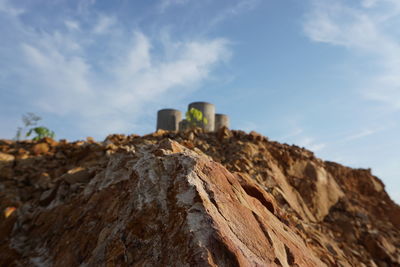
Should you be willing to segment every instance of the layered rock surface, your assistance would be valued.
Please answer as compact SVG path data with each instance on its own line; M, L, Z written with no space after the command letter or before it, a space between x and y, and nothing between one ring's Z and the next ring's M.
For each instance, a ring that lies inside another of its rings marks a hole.
M315 158L311 151L270 141L258 134L223 129L215 134L194 130L182 133L160 132L141 137L114 135L99 143L92 140L71 143L46 139L36 142L22 142L0 141L0 209L15 206L16 210L9 218L0 218L0 266L276 266L400 266L400 208L388 196L381 181L372 175L369 170L353 169Z

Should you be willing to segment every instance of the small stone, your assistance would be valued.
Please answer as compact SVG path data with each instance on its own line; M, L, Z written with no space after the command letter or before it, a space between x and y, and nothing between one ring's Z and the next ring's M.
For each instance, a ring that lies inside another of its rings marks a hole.
M106 146L106 150L117 151L118 150L118 146L112 143L111 143Z
M59 144L64 145L68 144L68 140L64 139L60 139L59 142Z
M56 196L58 187L57 186L55 187L43 192L40 197L39 202L40 205L45 206L49 205L54 199Z
M78 141L73 144L77 146L81 146L85 145L85 142L84 141Z
M14 206L10 207L7 207L4 211L4 215L7 219L16 209L16 207L12 207Z
M93 137L87 137L86 140L88 143L95 143L95 141Z
M182 147L178 145L177 144L177 143L169 139L166 139L162 141L158 144L158 149L170 150L171 151L174 153L179 153L183 152Z
M47 153L49 150L49 145L46 143L38 143L33 146L32 151L34 155L39 155Z
M45 172L43 173L41 173L38 179L37 184L38 187L45 190L49 188L49 184L51 183L51 178L49 174Z
M249 140L254 141L261 141L263 140L263 136L261 134L254 131L251 131L248 136L249 136Z
M228 138L232 137L232 133L228 128L224 126L225 127L220 128L217 132L216 134L219 141L221 141Z
M58 142L53 139L49 137L45 137L41 140L47 143L48 145L53 146L57 146L58 144Z
M13 163L13 162L15 158L13 155L5 153L0 152L0 166L1 172L0 176L2 176L6 174L4 173L6 169L9 169L9 173L12 167Z
M159 129L154 133L151 135L156 137L159 136L163 136L169 132L167 130Z
M0 178L7 180L12 179L14 176L14 172L12 167L10 166L5 166L7 167L1 166L1 162L0 164L0 168L1 168L0 174Z
M67 173L62 176L62 179L69 184L81 183L85 183L89 182L92 177L93 177L93 173L84 168L80 167L78 167L68 171Z
M13 161L15 158L13 155L5 153L0 152L0 161Z
M19 148L17 151L18 157L21 158L21 157L29 154L29 151L28 151L23 148Z
M195 137L195 136L193 132L189 132L188 137L187 136L188 140L193 141Z
M13 144L14 141L5 139L1 139L3 140L0 140L0 145L9 145Z
M61 151L59 151L55 154L55 158L58 159L65 159L66 158L65 154Z
M182 143L185 147L190 149L194 149L195 145L190 141L183 141Z

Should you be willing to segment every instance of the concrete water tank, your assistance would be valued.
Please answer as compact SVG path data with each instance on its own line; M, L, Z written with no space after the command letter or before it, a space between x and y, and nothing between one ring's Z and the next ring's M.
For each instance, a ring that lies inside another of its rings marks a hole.
M174 131L178 131L179 129L179 124L182 119L182 114L179 110L171 109L163 109L158 111L157 116L157 130L161 129L165 130Z
M184 131L188 129L189 129L190 125L189 127L189 122L185 119L183 120L179 123L179 131Z
M200 123L200 127L204 129L205 131L209 132L214 131L215 123L215 106L212 104L205 102L194 102L189 104L188 109L189 111L192 107L193 108L200 110L203 114L203 116L207 119L208 123L206 124Z
M216 114L215 117L215 131L217 131L223 127L227 127L228 128L230 127L229 118L227 115L223 114Z

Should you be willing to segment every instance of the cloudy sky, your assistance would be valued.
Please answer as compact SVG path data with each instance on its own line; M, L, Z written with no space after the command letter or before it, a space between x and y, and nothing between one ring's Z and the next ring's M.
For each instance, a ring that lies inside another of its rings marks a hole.
M22 125L21 116L27 112L34 112L43 118L42 123L56 132L58 138L74 140L92 136L101 141L108 133L143 134L154 131L157 109L169 107L185 110L188 103L194 101L207 101L216 104L217 112L230 114L232 128L258 131L274 140L302 146L314 151L319 157L354 167L371 168L385 183L391 196L400 204L400 1L396 0L190 0L109 1L102 0L0 0L0 138L13 138L17 127Z

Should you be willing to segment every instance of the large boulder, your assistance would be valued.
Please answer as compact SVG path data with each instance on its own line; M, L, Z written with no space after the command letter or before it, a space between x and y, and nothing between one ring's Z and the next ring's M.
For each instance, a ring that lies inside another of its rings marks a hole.
M116 154L112 156L106 168L95 176L84 189L69 200L62 200L59 190L50 191L46 206L23 206L0 226L5 227L14 219L14 227L5 234L0 249L11 252L0 257L0 264L60 266L260 266L325 266L297 233L279 219L279 208L271 196L249 178L239 174L232 174L224 167L205 156L192 151L171 140L166 140L158 145L146 145L141 147L137 155L129 153Z

